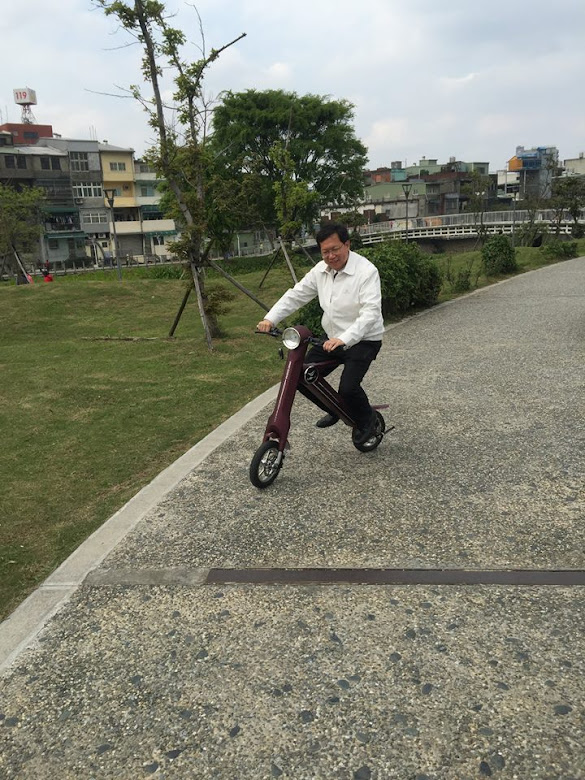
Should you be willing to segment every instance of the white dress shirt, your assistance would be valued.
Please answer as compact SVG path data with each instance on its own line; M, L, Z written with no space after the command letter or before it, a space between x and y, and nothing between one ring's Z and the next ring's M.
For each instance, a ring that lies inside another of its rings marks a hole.
M321 323L328 338L339 338L348 348L363 340L380 341L383 335L384 325L381 310L381 290L379 273L375 265L358 253L350 251L346 265L336 273L322 260L313 268L292 288L287 291L264 317L275 325L313 299L317 294L323 311Z

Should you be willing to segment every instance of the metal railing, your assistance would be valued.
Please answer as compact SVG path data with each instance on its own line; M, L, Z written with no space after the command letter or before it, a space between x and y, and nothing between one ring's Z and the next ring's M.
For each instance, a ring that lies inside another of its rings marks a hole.
M534 214L526 210L505 211L428 216L408 218L408 229L409 237L416 238L433 237L454 238L466 236L476 236L483 231L488 234L511 234L522 225L532 220L535 227L542 226L559 225L559 232L566 235L571 233L574 223L573 219L567 215L559 221L557 212L553 210L541 210ZM364 243L378 243L386 237L401 239L406 233L406 222L404 217L363 226L358 229ZM581 211L578 222L585 223L585 212Z

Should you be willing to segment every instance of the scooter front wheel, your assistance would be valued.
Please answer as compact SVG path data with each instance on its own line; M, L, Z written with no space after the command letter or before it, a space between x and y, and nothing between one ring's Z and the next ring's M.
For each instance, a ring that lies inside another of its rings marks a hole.
M251 482L256 487L262 489L267 487L272 484L278 475L283 462L284 454L278 449L278 441L270 440L263 443L256 452L251 462L249 472Z
M358 444L354 439L355 434L352 432L352 442L357 449L363 452L370 452L377 448L383 438L386 427L384 419L379 411L375 410L376 419L372 435L364 442Z

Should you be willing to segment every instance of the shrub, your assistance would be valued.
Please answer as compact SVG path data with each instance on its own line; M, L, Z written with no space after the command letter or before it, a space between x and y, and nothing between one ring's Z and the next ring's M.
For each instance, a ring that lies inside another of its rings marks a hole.
M483 269L487 277L488 276L513 273L518 270L515 250L509 238L502 234L498 234L489 238L481 250Z
M471 268L465 268L457 270L450 283L452 291L456 293L468 292L472 287L471 278Z
M408 244L391 241L362 251L378 268L380 274L382 291L382 309L384 317L403 313L414 307L427 307L436 304L441 286L441 275L438 267L434 260L423 253L415 243Z
M567 241L553 240L541 247L540 250L548 259L568 259L576 257L578 253L576 241Z

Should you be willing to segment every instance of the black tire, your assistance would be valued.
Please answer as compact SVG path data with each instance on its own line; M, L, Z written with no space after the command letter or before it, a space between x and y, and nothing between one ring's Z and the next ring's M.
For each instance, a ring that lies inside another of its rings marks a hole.
M272 484L278 475L283 462L284 454L280 452L276 441L271 440L263 443L256 452L251 462L249 472L250 479L253 485L262 490Z
M358 443L355 440L355 428L352 434L352 442L357 449L362 452L370 452L376 449L382 440L386 427L384 419L379 411L375 410L376 420L372 435L366 442Z

